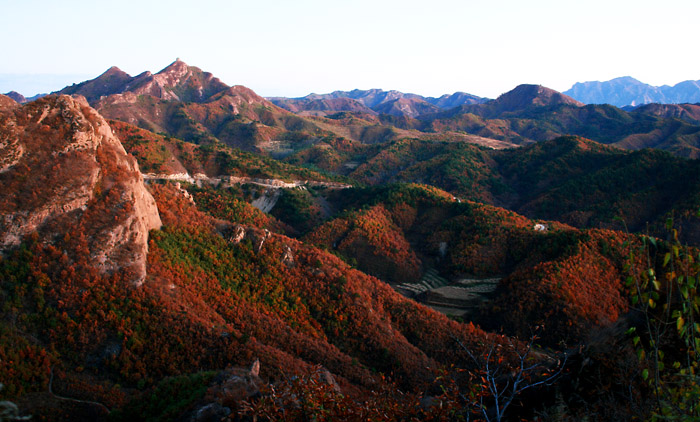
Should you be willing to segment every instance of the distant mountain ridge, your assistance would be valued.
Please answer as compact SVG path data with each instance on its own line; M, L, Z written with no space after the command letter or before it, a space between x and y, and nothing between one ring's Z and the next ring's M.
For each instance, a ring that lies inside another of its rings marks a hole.
M133 77L114 66L96 78L61 89L60 94L84 96L104 117L133 124L151 131L166 133L196 143L220 141L239 148L261 152L270 144L280 140L290 130L285 125L294 126L297 131L307 126L309 131L320 131L315 126L306 124L299 118L275 106L248 88L240 85L229 86L208 72L187 64L179 58L154 75L149 70ZM291 115L293 121L287 121Z
M669 104L700 103L700 80L694 81L690 80L679 83L673 86L666 85L658 87L646 84L629 76L626 76L603 82L593 81L573 84L572 88L563 93L586 104L611 104L619 107L628 106L637 106L652 103Z
M368 144L408 137L476 142L485 145L521 145L548 140L564 135L577 135L625 149L657 148L667 150L679 156L699 158L700 152L700 109L692 104L620 109L611 105L586 105L572 97L540 85L523 84L491 101L465 93L457 93L435 98L378 89L337 91L327 94L313 94L300 98L263 98L244 86L229 87L209 73L188 65L178 59L156 74L146 72L133 77L114 67L92 80L64 88L60 93L83 96L105 117L129 123L154 132L161 132L194 143L222 142L231 146L280 158L322 141L326 136L337 136Z
M147 95L164 100L177 100L185 102L203 102L217 94L230 88L211 74L193 66L189 66L178 58L177 60L156 74L147 71L133 77L114 66L96 78L76 85L70 86L58 91L59 94L76 95L82 95L92 104L102 97L129 92L139 95Z
M526 84L522 84L507 92L501 95L496 99L482 104L466 105L457 110L468 112L484 117L495 117L500 116L504 113L510 113L524 111L532 108L549 107L560 105L579 107L586 105L568 96L546 87L540 85Z
M484 104L466 105L437 113L420 115L416 120L422 123L414 126L425 132L463 132L487 138L502 140L521 145L549 140L565 135L576 135L621 148L632 150L647 148L663 149L680 156L700 158L700 127L697 123L696 112L693 107L668 107L657 110L641 106L629 112L608 104L598 105L586 105L566 95L539 85L521 85L495 99Z
M426 113L435 112L464 105L486 103L489 99L462 92L456 92L452 94L446 94L439 97L424 97L416 94L406 93L394 90L386 91L379 89L362 90L357 89L350 91L336 91L326 94L310 94L304 97L293 98L279 97L266 98L276 105L289 111L297 113L314 110L321 111L317 108L319 100L331 100L344 99L353 100L368 108L367 112L413 117ZM326 110L329 114L342 111L359 111L355 108L340 109L335 106Z
M33 101L40 98L44 96L46 96L46 94L38 94L28 98L19 93L15 91L10 91L10 92L3 94L6 96L13 99L15 101L20 104L22 104Z

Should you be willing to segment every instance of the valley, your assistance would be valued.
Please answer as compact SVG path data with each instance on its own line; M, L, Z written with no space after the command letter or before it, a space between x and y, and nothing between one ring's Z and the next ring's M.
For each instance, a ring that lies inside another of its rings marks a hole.
M114 66L98 77L28 102L0 95L0 398L16 403L21 413L43 421L82 420L358 420L645 420L697 414L698 329L697 257L700 244L700 129L693 106L651 105L628 111L609 105L588 105L540 85L521 85L493 100L460 92L435 98L382 90L337 91L298 98L263 98L247 87L227 85L213 75L178 60L157 73L145 72L133 77ZM515 381L528 385L528 393L513 388Z

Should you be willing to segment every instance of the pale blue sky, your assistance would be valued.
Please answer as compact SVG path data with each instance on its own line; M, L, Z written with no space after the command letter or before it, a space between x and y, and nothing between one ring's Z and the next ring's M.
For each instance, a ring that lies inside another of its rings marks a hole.
M213 73L229 85L242 84L265 96L299 96L336 90L382 88L433 96L460 91L493 98L521 83L538 83L563 92L578 81L605 80L628 75L653 85L672 84L689 79L700 80L700 57L696 50L700 0L589 0L583 1L515 0L290 0L248 1L228 0L168 1L0 0L0 93L14 89L26 96L59 89L68 84L95 77L114 64L133 76L147 70L157 72L179 57L189 64Z

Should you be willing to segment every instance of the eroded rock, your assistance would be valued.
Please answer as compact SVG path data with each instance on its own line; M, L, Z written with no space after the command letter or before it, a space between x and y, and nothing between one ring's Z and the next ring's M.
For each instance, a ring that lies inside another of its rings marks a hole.
M57 240L80 237L84 239L93 265L106 274L120 270L130 271L132 282L139 284L145 279L148 231L162 226L154 199L146 189L135 159L127 153L105 120L81 97L58 96L52 95L22 106L0 108L0 156L4 157L0 165L0 185L4 186L0 202L0 251L18 245L25 236L37 232L41 241L51 243Z

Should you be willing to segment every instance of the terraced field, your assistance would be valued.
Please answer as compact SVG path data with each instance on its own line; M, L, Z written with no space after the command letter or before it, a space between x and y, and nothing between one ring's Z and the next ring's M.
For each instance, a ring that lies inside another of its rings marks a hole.
M411 298L449 316L463 317L470 313L491 297L501 279L500 278L474 279L468 278L459 280L453 283L439 276L437 270L432 268L427 270L419 282L415 283L404 283L393 286L395 290L403 295Z

